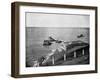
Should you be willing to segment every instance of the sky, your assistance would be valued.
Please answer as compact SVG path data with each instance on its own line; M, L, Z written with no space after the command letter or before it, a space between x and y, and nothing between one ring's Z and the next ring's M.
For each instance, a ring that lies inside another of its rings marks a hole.
M76 14L60 14L62 13L58 14L44 13L26 13L26 27L89 27L90 23L90 19L89 21L90 17L89 15L84 15L80 14L82 15Z

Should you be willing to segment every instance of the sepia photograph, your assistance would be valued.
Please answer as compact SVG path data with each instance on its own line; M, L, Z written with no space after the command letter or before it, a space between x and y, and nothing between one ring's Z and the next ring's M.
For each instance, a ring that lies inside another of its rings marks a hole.
M87 65L89 64L90 52L89 54L90 38L89 34L90 30L90 17L89 15L69 14L63 14L57 13L59 14L47 13L35 13L27 12L26 15L26 24L25 28L26 34L26 67L35 67L52 66L75 65Z

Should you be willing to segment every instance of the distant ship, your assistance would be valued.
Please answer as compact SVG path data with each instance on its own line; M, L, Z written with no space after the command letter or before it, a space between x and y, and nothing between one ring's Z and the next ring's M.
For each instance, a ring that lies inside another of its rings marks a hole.
M81 38L85 36L82 34L81 34L77 36L77 38Z

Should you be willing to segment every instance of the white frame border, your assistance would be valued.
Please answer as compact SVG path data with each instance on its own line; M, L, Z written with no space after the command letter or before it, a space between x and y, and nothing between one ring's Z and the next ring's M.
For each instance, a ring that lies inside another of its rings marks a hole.
M20 33L19 40L20 38L19 49L20 49L19 54L19 61L20 59L19 64L20 66L19 67L20 71L19 69L19 74L36 74L45 73L49 73L64 72L71 72L80 71L84 71L95 70L95 53L94 55L95 51L95 26L94 28L95 24L95 12L94 10L80 9L65 8L61 8L47 7L39 7L33 6L35 7L29 6L20 6L19 9L20 14L19 19L21 20L19 20L20 22L19 27ZM35 67L31 68L26 68L25 65L26 64L25 61L25 50L26 52L25 47L25 12L42 12L57 13L61 13L78 14L76 13L81 14L91 15L90 16L90 27L91 25L90 30L90 53L91 53L90 58L90 64L88 65L83 65L67 66L56 66L55 68L55 66L51 68L52 67L40 67L36 68L38 67L34 68Z

